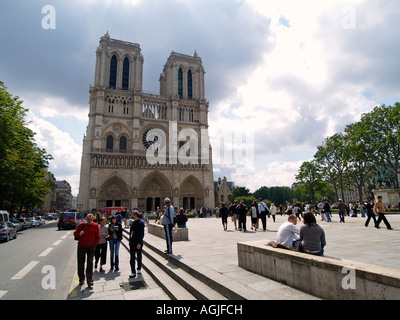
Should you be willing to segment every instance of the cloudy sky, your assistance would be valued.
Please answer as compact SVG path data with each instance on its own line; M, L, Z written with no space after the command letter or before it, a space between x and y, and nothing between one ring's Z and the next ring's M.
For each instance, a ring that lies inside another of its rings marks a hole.
M36 142L55 158L49 165L57 180L67 180L71 184L74 196L78 194L82 140L86 131L89 95L88 91L94 77L95 54L100 38L108 31L112 38L140 44L145 61L143 87L146 92L159 93L159 75L171 51L193 55L195 50L202 59L206 74L206 96L210 105L209 120L214 159L218 160L218 137L235 129L250 134L254 145L248 142L245 148L253 170L246 170L243 162L234 159L229 163L218 161L214 167L214 178L226 176L230 180L253 191L262 186L290 186L302 162L312 159L317 147L326 137L343 130L346 125L359 120L361 114L369 111L377 104L391 105L400 100L400 35L399 31L400 5L399 0L278 0L69 0L47 1L33 0L0 0L0 25L2 32L2 43L0 53L0 78L12 94L20 97L29 111L30 126L37 133Z

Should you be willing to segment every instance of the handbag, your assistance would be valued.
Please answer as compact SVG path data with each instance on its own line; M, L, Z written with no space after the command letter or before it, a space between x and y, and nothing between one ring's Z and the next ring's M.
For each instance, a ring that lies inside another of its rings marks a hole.
M74 236L74 240L79 241L80 237L81 236ZM81 231L85 230L84 229L84 224L82 224L82 230Z

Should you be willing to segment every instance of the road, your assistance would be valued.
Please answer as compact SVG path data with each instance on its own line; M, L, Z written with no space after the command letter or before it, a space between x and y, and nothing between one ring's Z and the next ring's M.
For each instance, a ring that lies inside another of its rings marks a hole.
M0 300L64 300L68 293L72 279L76 270L73 260L76 256L76 241L73 240L73 230L57 230L57 221L46 221L46 225L32 228L19 232L17 239L0 243Z

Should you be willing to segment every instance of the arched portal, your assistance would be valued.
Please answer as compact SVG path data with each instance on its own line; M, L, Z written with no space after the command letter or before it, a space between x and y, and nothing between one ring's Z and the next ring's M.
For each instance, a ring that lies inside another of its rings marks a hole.
M198 179L191 175L185 179L182 183L180 187L180 192L179 201L180 205L185 209L199 209L204 204L203 191L201 184Z
M170 183L166 177L158 171L154 171L145 177L142 181L139 187L138 192L138 210L143 211L152 211L156 210L158 206L162 209L164 197L172 197L172 187Z
M99 208L108 207L125 207L130 208L130 200L131 196L130 194L128 185L120 178L114 175L113 177L109 179L104 183L100 189L99 197L98 200Z

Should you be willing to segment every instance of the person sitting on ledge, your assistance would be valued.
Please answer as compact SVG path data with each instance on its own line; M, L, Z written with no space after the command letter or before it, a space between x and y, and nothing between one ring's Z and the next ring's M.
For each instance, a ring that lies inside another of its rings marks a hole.
M188 220L188 219L185 213L183 208L182 207L179 209L179 213L176 217L177 225L178 228L186 228L186 223Z
M310 212L306 212L303 217L304 225L300 229L300 235L301 243L299 249L300 252L302 252L320 256L323 256L324 252L324 248L326 245L325 232L316 222L315 216Z
M277 243L285 246L289 248L290 249L296 249L297 247L298 242L300 241L299 232L298 228L296 227L297 221L297 217L293 214L288 216L288 220L286 222L282 223L278 230L277 235Z

